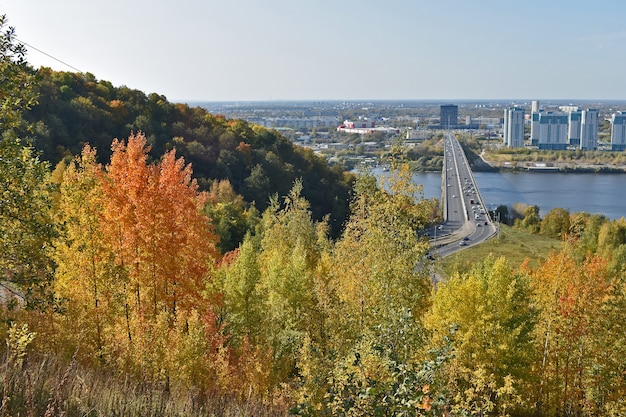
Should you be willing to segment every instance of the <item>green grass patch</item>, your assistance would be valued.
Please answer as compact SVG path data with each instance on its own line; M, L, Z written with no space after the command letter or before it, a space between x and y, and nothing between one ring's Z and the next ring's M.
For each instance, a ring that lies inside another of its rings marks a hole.
M457 271L462 273L468 271L477 261L481 261L490 255L497 257L505 257L511 266L516 269L528 259L530 267L536 268L551 251L560 249L562 241L549 237L530 233L501 224L498 236L497 236L479 245L473 246L437 261L436 266L440 274L445 277Z

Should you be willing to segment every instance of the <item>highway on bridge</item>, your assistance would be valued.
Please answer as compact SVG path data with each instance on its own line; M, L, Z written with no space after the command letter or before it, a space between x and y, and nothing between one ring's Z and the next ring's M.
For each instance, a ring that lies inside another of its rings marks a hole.
M444 222L435 228L431 244L433 248L432 253L437 256L443 257L463 249L483 242L496 234L498 228L492 221L480 194L468 162L459 142L452 133L445 133L445 139L444 160L442 176L442 205Z

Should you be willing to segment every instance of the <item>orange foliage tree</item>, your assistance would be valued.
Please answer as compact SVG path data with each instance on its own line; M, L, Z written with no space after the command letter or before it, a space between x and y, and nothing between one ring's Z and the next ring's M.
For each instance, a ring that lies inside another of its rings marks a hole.
M62 209L60 213L66 226L66 242L59 242L59 296L67 300L67 315L60 325L89 328L91 351L106 352L105 361L122 365L124 369L137 371L150 380L169 383L171 377L205 387L218 382L218 377L228 366L228 354L214 308L220 297L206 291L211 279L211 271L218 256L216 249L217 238L212 231L210 219L202 212L208 196L199 192L190 167L171 150L156 164L148 164L146 140L142 134L130 135L127 142L114 140L111 161L104 171L95 164L95 151L86 147L81 161L67 170L62 188ZM188 366L193 356L194 367Z
M138 357L141 365L145 358L155 354L153 337L161 337L160 331L146 331L159 323L163 331L169 331L175 328L178 321L197 309L203 309L203 294L209 275L210 266L217 256L215 246L217 239L211 230L208 218L201 211L206 201L206 194L198 192L198 186L191 178L191 167L181 159L176 159L174 151L167 152L158 164L148 165L146 139L142 134L130 136L127 143L114 140L111 161L106 168L106 179L104 183L105 200L103 218L109 232L108 238L115 255L116 264L124 281L123 290L126 341L118 347L126 347L130 356ZM152 364L167 363L167 359L156 355ZM162 355L172 347L163 346ZM160 341L172 341L175 337L168 337Z
M608 413L610 408L619 407L619 399L625 395L626 383L614 372L623 366L618 363L624 356L624 331L616 328L615 323L622 322L626 318L624 312L624 285L620 278L607 274L607 262L602 258L590 255L579 265L570 254L572 248L567 244L560 253L554 253L535 271L531 273L534 297L539 313L539 320L535 337L538 353L535 368L538 380L536 404L538 415L596 415Z

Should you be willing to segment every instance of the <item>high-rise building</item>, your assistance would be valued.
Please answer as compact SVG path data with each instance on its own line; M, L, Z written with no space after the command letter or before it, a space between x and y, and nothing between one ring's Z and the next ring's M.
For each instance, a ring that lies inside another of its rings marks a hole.
M593 150L597 148L598 140L598 115L599 113L597 109L587 109L582 111L581 117L580 130L580 149L587 150Z
M568 145L573 146L586 150L590 150L597 149L598 143L598 109L592 109L581 110L578 106L571 105L559 106L560 112L549 112L539 109L539 101L532 101L532 112L530 116L531 128L531 144L539 147L539 149L567 149Z
M562 150L567 149L568 140L567 142L568 116L564 113L547 112L538 112L538 119L539 130L538 141L538 145L539 149L558 150Z
M532 100L531 105L531 114L534 113L538 113L539 111L539 101L537 100Z
M503 137L505 146L513 148L518 147L524 147L524 115L525 113L523 108L516 107L512 107L504 110Z
M581 121L582 115L579 109L577 107L569 110L568 113L568 145L579 146L581 142Z
M538 111L533 111L531 114L531 145L536 146L538 145L539 139L539 118L540 112Z
M445 129L454 129L458 124L458 105L449 104L447 105L440 105L440 126Z
M531 128L530 141L532 146L537 146L538 142L539 134L539 126L538 122L539 120L540 104L538 100L533 100L531 103L531 112L530 116Z
M611 131L611 150L616 151L622 151L626 150L626 112L621 111L612 115L611 122L612 126Z

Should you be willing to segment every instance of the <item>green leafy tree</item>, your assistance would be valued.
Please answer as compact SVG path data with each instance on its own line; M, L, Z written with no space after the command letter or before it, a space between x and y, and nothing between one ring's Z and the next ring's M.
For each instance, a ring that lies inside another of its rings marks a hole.
M205 210L219 238L218 248L222 253L226 253L236 248L243 240L245 235L249 230L253 230L255 225L258 221L258 213L254 206L247 208L246 204L241 195L236 194L228 180L218 180L213 183L208 194L208 200Z
M559 238L565 238L570 231L570 215L569 211L561 208L554 208L542 219L540 227L540 233L544 235Z
M511 220L510 216L509 215L509 211L508 206L504 205L499 205L496 209L494 213L495 213L495 219L496 219L502 223L506 224L510 224Z
M227 255L223 261L217 275L215 284L217 291L223 294L224 298L223 308L224 319L227 323L227 328L233 339L231 342L235 345L240 345L246 337L254 346L263 340L262 328L258 325L263 321L264 300L261 298L260 289L261 272L259 263L260 241L248 235L239 248Z
M15 29L7 26L8 22L6 15L0 15L0 104L0 128L4 135L9 131L26 126L23 117L24 111L29 110L37 101L36 78L25 58L26 51L24 45L15 40Z
M524 215L522 219L516 219L514 225L531 233L539 233L540 229L541 220L539 214L539 207L535 205L526 207L524 211Z
M0 271L3 280L15 285L15 289L21 298L25 300L28 306L40 306L50 301L50 287L54 265L51 259L52 241L56 234L56 227L51 215L51 202L50 193L54 187L48 182L49 175L48 166L36 157L32 148L24 146L18 139L5 139L0 142L0 194L3 198L0 202Z
M267 345L274 353L274 375L281 379L294 372L295 358L306 335L317 341L320 337L320 326L318 320L320 315L316 294L315 272L320 261L326 238L326 227L322 224L316 224L312 219L308 202L302 196L302 184L296 181L291 192L285 197L284 206L279 205L277 198L273 198L270 207L264 212L261 223L262 233L259 261L261 274L258 288L265 305L266 314L262 324Z
M18 132L27 130L22 114L34 104L36 99L35 80L24 58L24 47L15 41L14 28L6 28L7 21L4 15L0 17L0 100L3 104L0 108L0 128L2 132L0 144L0 273L2 280L11 284L19 300L24 300L28 307L43 306L51 301L50 285L54 266L50 258L51 244L56 232L50 213L51 203L50 194L53 188L49 181L48 165L39 160L36 153L28 143L17 138Z

